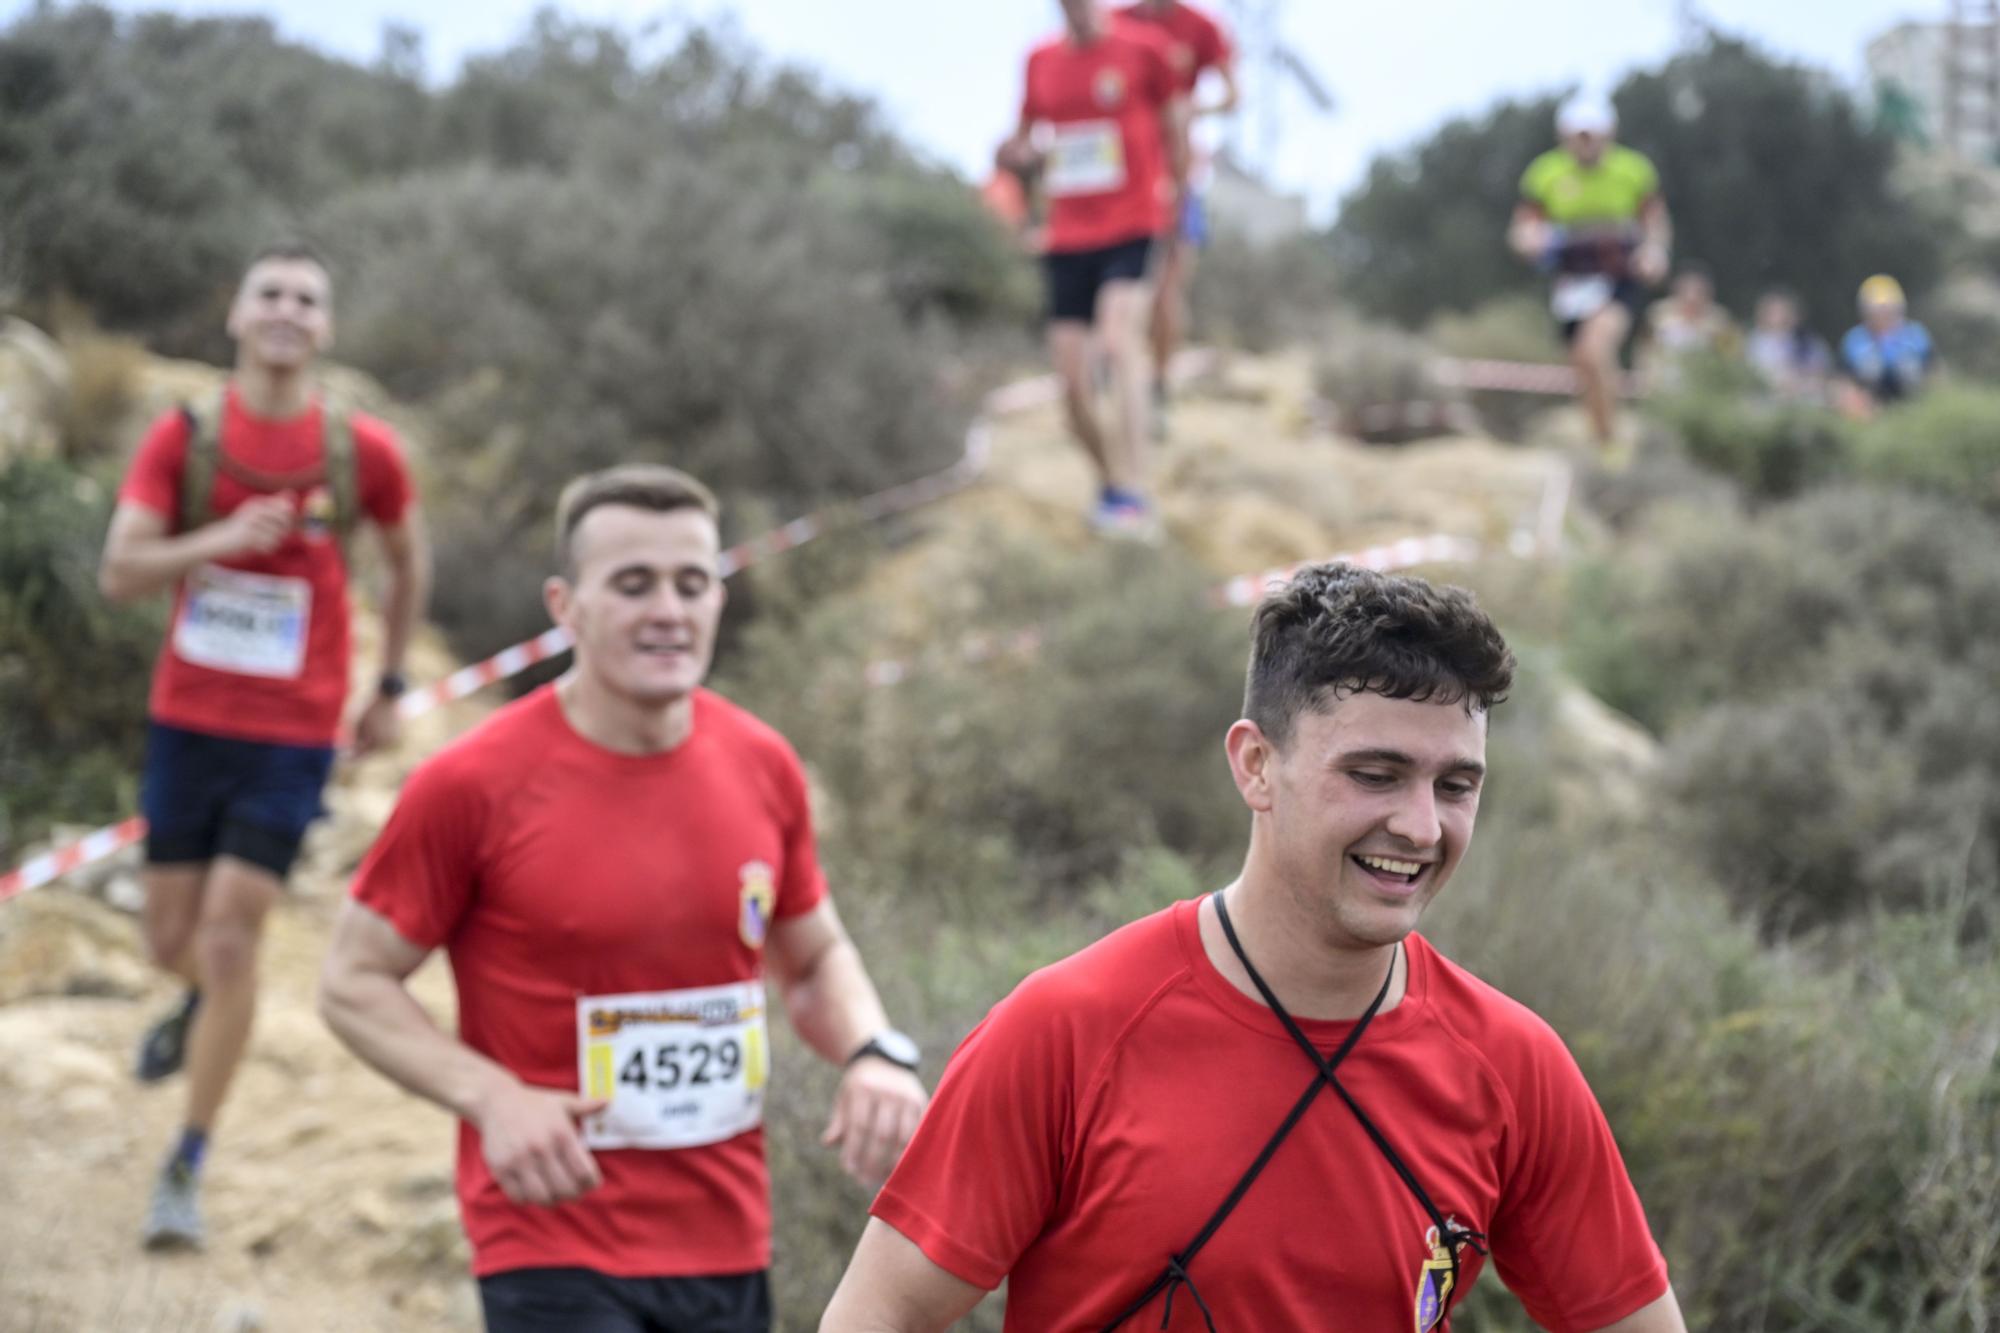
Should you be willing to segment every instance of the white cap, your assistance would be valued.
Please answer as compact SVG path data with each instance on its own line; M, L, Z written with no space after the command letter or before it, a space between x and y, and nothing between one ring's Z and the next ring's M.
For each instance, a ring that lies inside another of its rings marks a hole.
M1563 104L1557 114L1556 122L1558 133L1564 136L1582 133L1608 136L1615 132L1617 121L1615 109L1607 99L1589 94L1578 94Z

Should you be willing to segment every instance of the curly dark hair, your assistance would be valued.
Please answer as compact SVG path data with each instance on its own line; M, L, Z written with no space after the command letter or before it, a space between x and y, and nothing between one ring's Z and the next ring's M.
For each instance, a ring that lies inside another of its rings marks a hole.
M1407 576L1390 576L1338 562L1307 566L1259 605L1254 618L1243 713L1275 744L1284 745L1301 710L1324 706L1340 691L1368 690L1395 699L1463 703L1468 710L1487 710L1502 701L1511 685L1516 660L1496 627L1466 590Z

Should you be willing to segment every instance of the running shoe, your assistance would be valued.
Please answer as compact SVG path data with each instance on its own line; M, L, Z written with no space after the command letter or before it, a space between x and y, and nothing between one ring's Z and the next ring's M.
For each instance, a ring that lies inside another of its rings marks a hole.
M143 1243L147 1250L202 1249L205 1244L205 1230L199 1206L199 1177L196 1171L177 1157L167 1164L156 1182L145 1221Z
M1157 516L1151 507L1143 501L1123 499L1104 499L1097 504L1090 515L1090 526L1097 535L1114 540L1130 541L1157 546L1164 538Z
M184 1063L188 1031L200 998L199 990L190 989L178 1008L148 1030L141 1042L136 1063L136 1077L143 1083L157 1082L179 1071Z

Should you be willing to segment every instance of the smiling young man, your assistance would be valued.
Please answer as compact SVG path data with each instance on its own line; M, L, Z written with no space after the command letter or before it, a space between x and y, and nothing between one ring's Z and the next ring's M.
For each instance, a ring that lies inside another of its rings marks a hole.
M1146 918L1030 977L971 1034L946 1069L924 1123L879 1198L851 1266L821 1324L822 1333L935 1333L1006 1278L1008 1330L1067 1333L1128 1327L1237 1333L1332 1328L1441 1330L1488 1255L1534 1317L1554 1332L1685 1333L1665 1270L1604 1118L1562 1042L1535 1016L1442 957L1414 929L1467 852L1484 782L1487 714L1510 686L1514 662L1499 633L1466 592L1331 564L1306 569L1257 611L1244 714L1227 735L1228 764L1253 819L1242 875L1224 890Z
M100 587L114 601L175 593L171 624L152 683L141 803L147 821L144 933L152 958L191 987L176 1010L146 1033L137 1072L148 1083L188 1068L185 1124L155 1185L142 1236L150 1248L202 1245L199 1179L206 1146L254 1023L260 936L320 802L349 690L348 530L366 518L378 531L388 568L380 681L353 722L357 753L395 743L403 656L422 613L431 567L413 487L394 435L383 422L327 407L314 387L313 368L333 338L332 285L326 266L310 247L294 242L268 246L251 261L229 311L227 329L237 348L234 371L218 403L166 412L144 437L124 482L101 560Z
M877 995L834 909L816 860L804 774L788 744L751 715L703 688L724 603L715 500L698 482L667 467L632 465L585 476L567 487L558 505L558 573L544 587L549 614L575 638L573 668L558 681L509 706L416 770L358 874L325 965L320 1010L332 1029L371 1066L460 1117L457 1183L489 1333L759 1333L769 1327L770 1210L760 1110L770 1074L765 968L776 976L791 1024L819 1055L845 1067L825 1137L854 1178L879 1184L914 1128L924 1103L913 1042L888 1027ZM438 947L446 950L458 996L459 1036L442 1033L406 991L406 978Z

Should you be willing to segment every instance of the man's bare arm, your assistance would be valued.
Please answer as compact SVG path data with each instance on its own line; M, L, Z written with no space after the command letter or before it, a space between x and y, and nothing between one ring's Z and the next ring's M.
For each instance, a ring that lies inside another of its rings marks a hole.
M932 1262L916 1244L879 1219L870 1219L855 1254L819 1325L819 1333L939 1333L971 1311L986 1293Z
M399 523L378 530L387 564L389 580L382 607L383 641L381 668L384 674L402 674L410 642L427 606L432 574L430 544L421 510L413 504ZM377 695L363 709L353 726L355 753L362 754L393 747L400 738L400 716L395 699Z
M382 671L401 674L410 642L427 608L432 582L431 548L423 512L412 503L401 522L378 530L388 568L388 583L382 609L383 631Z
M405 939L385 917L351 899L343 907L322 972L318 1011L331 1030L363 1061L408 1090L473 1123L481 1132L483 1153L507 1197L519 1203L556 1204L595 1188L601 1177L575 1126L577 1119L603 1106L571 1092L526 1086L509 1071L442 1031L408 991L406 981L429 953Z
M1214 101L1193 105L1191 112L1191 119L1225 115L1235 110L1240 103L1240 90L1233 56L1210 68L1223 82L1222 92Z
M134 601L168 589L188 572L204 564L242 554L261 553L275 549L290 531L296 517L290 492L278 495L253 497L224 518L184 534L170 535L169 519L145 506L128 502L119 504L108 529L97 582L103 595L111 601Z
M887 1016L858 952L829 898L807 913L774 924L767 955L794 1029L824 1060L839 1067L872 1036L889 1026ZM840 1147L843 1169L869 1187L880 1185L915 1130L927 1097L917 1076L883 1060L865 1059L846 1066L822 1142Z
M1688 1333L1674 1291L1670 1287L1663 1296L1635 1313L1602 1329L1597 1333Z

